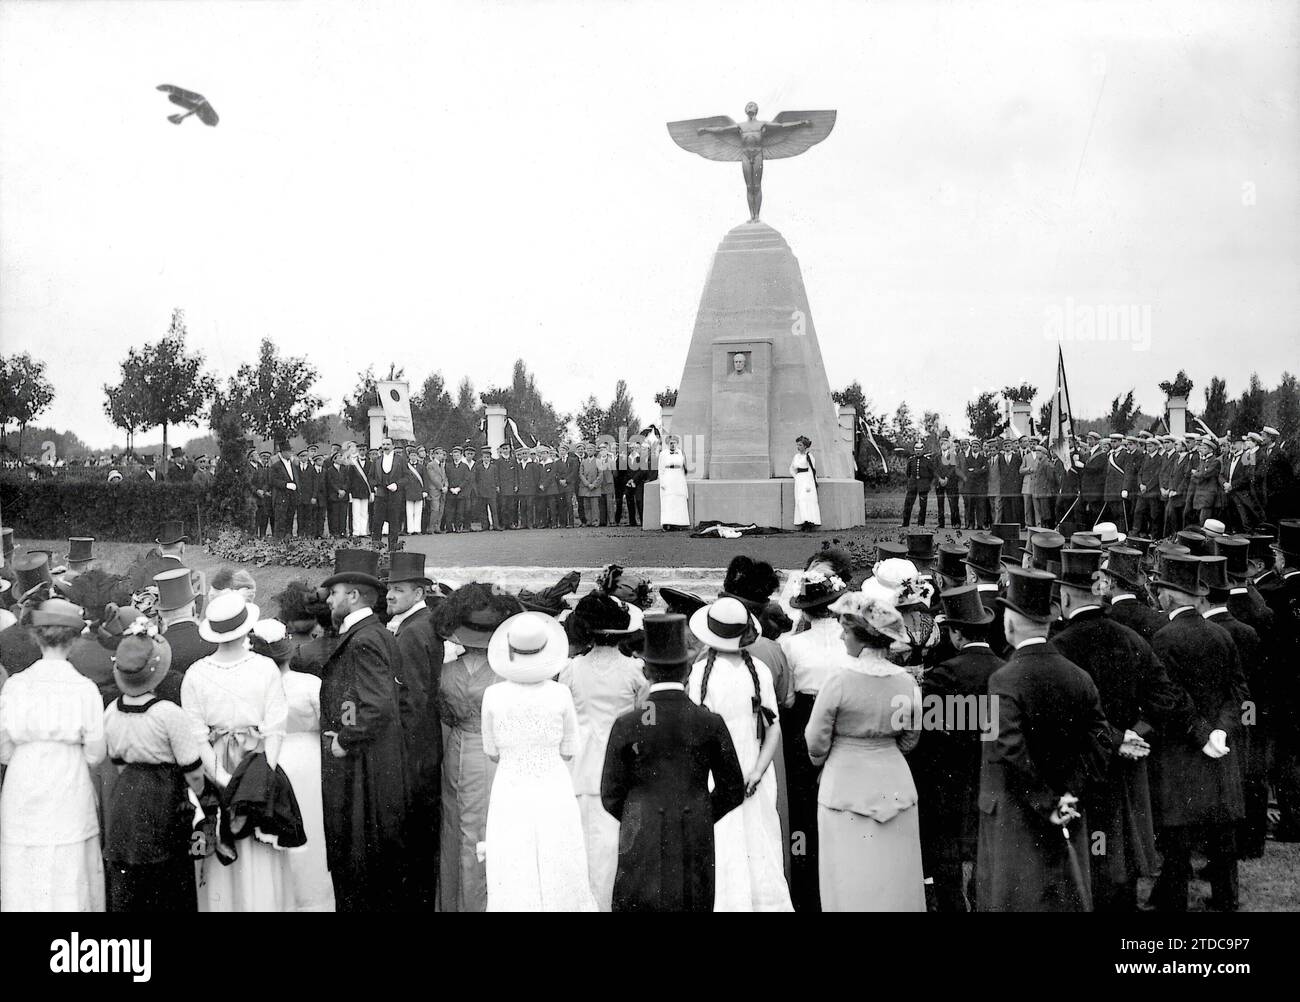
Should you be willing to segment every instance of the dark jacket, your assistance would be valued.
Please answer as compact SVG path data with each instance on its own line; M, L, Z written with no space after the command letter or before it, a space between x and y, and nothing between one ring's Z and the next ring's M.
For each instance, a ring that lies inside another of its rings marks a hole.
M327 463L325 469L325 497L328 504L336 504L349 501L351 495L350 488L350 468L336 466L332 463Z
M1109 451L1098 446L1097 451L1084 460L1084 466L1081 472L1081 499L1086 502L1099 502L1103 500L1106 492L1107 472L1109 468Z
M216 652L218 646L202 639L198 631L198 624L191 620L168 625L164 635L172 650L171 671L183 676L193 663Z
M998 482L1000 495L1004 497L1012 497L1019 496L1023 491L1023 478L1021 473L1022 461L1021 455L1016 452L1012 452L1009 460L1004 452L999 452L995 458L998 468Z
M680 689L651 692L644 707L627 712L615 721L607 747L601 789L603 808L620 822L618 862L611 905L614 911L710 912L714 904L714 823L744 802L744 777L723 718L693 703ZM711 773L715 789L708 790Z
M281 767L271 770L265 753L261 751L244 756L235 769L222 797L228 825L232 828L240 818L245 822L232 837L237 840L252 836L256 829L266 836L275 837L280 848L291 849L306 845L307 838L301 812L289 778Z
M399 709L413 776L428 782L437 776L442 756L441 727L437 709L437 689L444 658L444 642L434 629L434 613L427 608L412 614L400 624L396 638L402 664L402 681L409 694L409 699L400 701Z
M408 474L407 466L394 455L391 470L385 474L383 470L383 457L381 453L370 465L367 471L371 487L374 492L376 501L404 501L402 486L404 480ZM398 489L394 492L387 489L392 485L396 485Z
M914 485L918 488L924 487L928 489L934 478L934 464L928 455L909 455L906 462L905 473L909 486Z
M485 469L480 462L474 466L470 477L471 496L480 499L495 501L499 491L499 479L495 462L491 463Z
M519 475L519 496L537 496L540 492L541 464L530 460L526 465L521 465Z
M1148 644L1152 642L1155 634L1167 621L1163 615L1134 596L1117 601L1112 601L1108 607L1109 616L1114 621L1134 631Z

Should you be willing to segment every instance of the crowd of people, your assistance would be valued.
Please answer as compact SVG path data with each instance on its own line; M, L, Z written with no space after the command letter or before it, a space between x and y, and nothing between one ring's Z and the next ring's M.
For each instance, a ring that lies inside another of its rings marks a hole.
M73 538L65 561L44 550L16 551L6 528L0 633L0 910L267 910L938 910L942 911L1137 910L1140 878L1157 877L1146 908L1186 911L1194 854L1204 854L1212 909L1238 909L1237 860L1264 855L1268 841L1300 838L1300 520L1282 519L1238 534L1210 518L1161 538L1128 534L1108 522L1069 535L1001 521L954 544L915 529L860 567L846 551L826 545L785 578L761 559L735 557L712 601L609 565L580 599L577 571L539 592L437 582L420 554L339 548L331 576L291 583L263 616L253 575L220 570L209 583L187 565L184 526L163 525L156 547L124 576L96 566L91 539Z

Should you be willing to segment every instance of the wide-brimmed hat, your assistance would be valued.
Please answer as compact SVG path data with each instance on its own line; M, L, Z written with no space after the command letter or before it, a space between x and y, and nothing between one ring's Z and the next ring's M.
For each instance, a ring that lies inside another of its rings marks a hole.
M1062 549L1060 554L1061 570L1058 579L1061 584L1077 588L1091 589L1093 585L1105 554L1102 550L1073 549Z
M639 656L646 664L683 665L692 660L692 652L687 641L687 616L675 613L651 613L643 617L644 644Z
M153 581L159 592L158 606L163 611L172 611L183 608L196 600L190 568L184 567L177 567L159 573L154 576Z
M1001 562L1003 541L1000 537L982 532L969 536L969 554L962 562L976 570L987 574L996 575L1001 574L1002 566Z
M79 629L83 629L86 625L82 608L63 599L50 599L41 603L36 609L29 611L25 624L34 627L47 626L61 626Z
M113 655L113 676L118 688L127 695L137 696L153 691L166 675L172 661L172 651L169 643L147 620L140 623L140 631L123 636Z
M389 567L381 582L385 584L407 583L420 584L430 589L434 583L425 572L426 555L418 552L399 551L392 553Z
M350 549L339 548L335 553L334 574L322 582L321 587L329 589L335 584L355 584L366 585L380 591L383 586L379 576L379 552L372 550Z
M219 594L209 602L205 611L205 617L198 627L199 634L206 641L218 644L239 639L247 635L259 619L260 611L256 605L247 602L240 592L232 591Z
M934 586L929 580L922 576L914 564L907 559L892 559L876 563L872 576L863 583L860 590L864 595L886 602L897 609L928 608L934 593Z
M1142 565L1143 555L1139 550L1127 547L1110 547L1106 552L1105 563L1102 570L1125 586L1135 589L1140 588L1143 576Z
M658 592L664 601L667 611L666 615L679 614L684 617L688 617L708 604L708 600L698 594L671 587L661 587Z
M800 592L790 599L790 605L797 609L813 608L830 604L847 590L847 584L836 575L827 575L819 571L815 572L804 571L800 577Z
M1119 531L1117 525L1113 522L1099 522L1092 529L1093 534L1097 535L1103 547L1113 545L1122 544L1127 538L1126 534Z
M1006 594L996 600L999 604L1016 612L1034 622L1041 624L1049 623L1052 618L1051 605L1052 587L1056 579L1052 573L1031 568L1009 567L1007 571L1008 579Z
M893 641L907 643L910 639L901 614L889 599L863 590L846 592L831 607L831 612L840 617L849 617L859 625L865 624L868 630Z
M472 582L458 589L446 600L455 618L451 624L452 632L449 639L463 647L473 649L486 649L496 629L513 616L525 611L517 597L502 593L483 583Z
M531 684L554 678L569 659L569 641L563 626L553 618L542 613L524 611L507 619L493 632L487 647L487 658L492 669L504 679L523 684Z
M1229 577L1235 579L1244 579L1257 577L1264 572L1264 561L1252 559L1249 554L1250 542L1246 537L1224 536L1212 540L1213 554L1226 557L1226 570Z
M164 521L159 525L155 542L161 545L166 545L188 541L189 537L185 534L183 522L179 521Z
M936 571L943 576L959 580L964 580L966 574L964 562L969 551L966 547L951 543L942 543L937 550L937 560Z
M713 603L695 612L690 618L689 625L692 633L707 646L722 651L737 651L753 642L761 633L758 621L739 600L732 598L720 598Z
M615 597L591 591L577 603L572 615L576 625L588 632L609 635L621 635L634 633L641 629L644 615L639 608Z
M964 626L982 626L992 622L996 614L984 605L977 585L965 585L960 587L943 591L940 596L943 609L943 619L946 624L959 627Z
M1201 563L1199 556L1165 553L1161 553L1154 581L1155 587L1163 587L1196 596L1208 595L1208 589L1199 579Z
M92 550L95 537L69 537L69 552L67 558L67 563L71 564L89 562L94 559Z
M278 663L293 653L294 645L288 634L285 624L276 619L257 620L253 627L250 636L250 641L253 651Z

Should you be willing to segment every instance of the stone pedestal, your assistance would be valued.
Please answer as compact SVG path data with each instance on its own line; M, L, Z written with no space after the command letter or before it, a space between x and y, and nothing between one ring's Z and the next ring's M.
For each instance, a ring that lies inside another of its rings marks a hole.
M665 437L669 434L675 407L668 404L660 407L660 430Z
M1010 405L1010 432L1014 437L1026 436L1030 435L1031 409L1031 403L1027 401L1012 401Z
M507 413L506 408L498 405L490 405L485 407L486 428L487 442L495 457L499 448L506 440L506 421Z
M379 448L382 441L385 436L385 410L381 407L372 407L368 409L369 429L369 448Z
M1168 412L1168 433L1180 439L1187 431L1187 423L1186 419L1187 409L1187 396L1176 396L1168 398L1167 408Z

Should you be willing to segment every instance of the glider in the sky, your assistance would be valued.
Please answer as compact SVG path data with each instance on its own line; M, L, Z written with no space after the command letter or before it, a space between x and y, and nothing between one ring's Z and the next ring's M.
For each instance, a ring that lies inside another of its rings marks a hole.
M200 94L167 84L157 86L160 91L167 93L171 102L187 110L184 114L168 114L168 121L178 125L190 115L197 115L202 122L209 126L216 126L220 118L205 97Z

